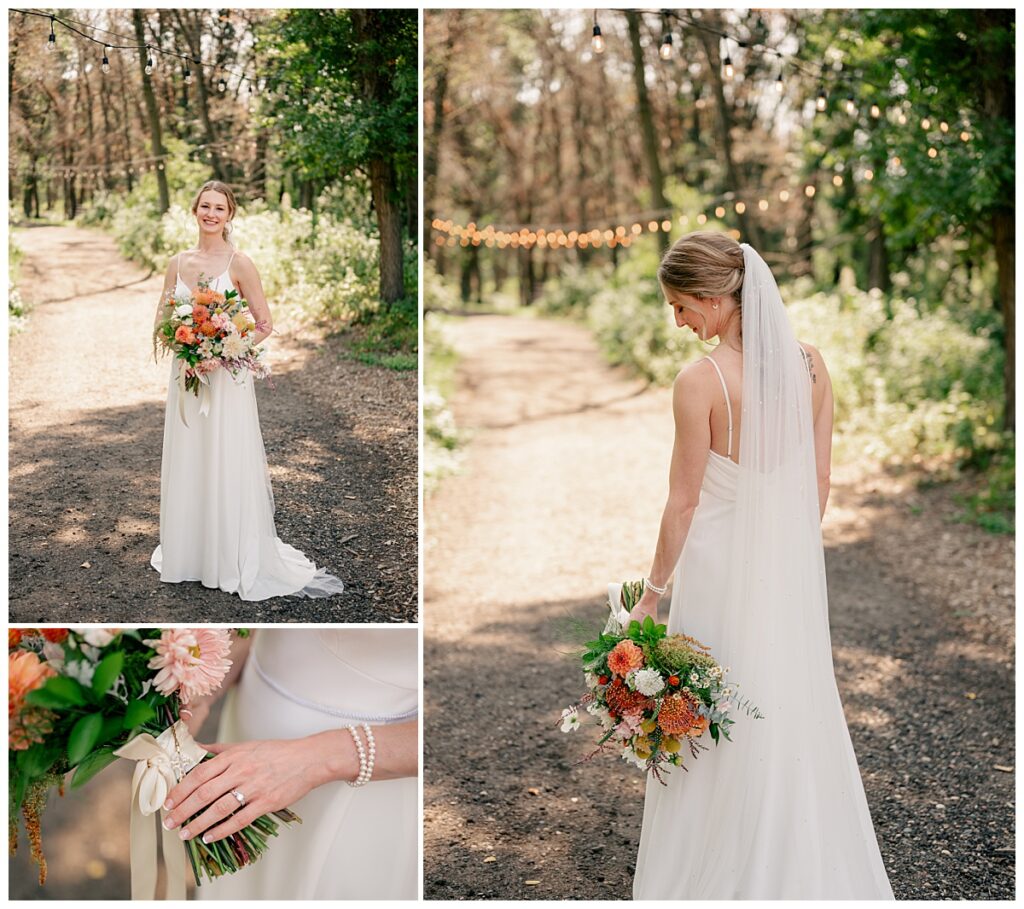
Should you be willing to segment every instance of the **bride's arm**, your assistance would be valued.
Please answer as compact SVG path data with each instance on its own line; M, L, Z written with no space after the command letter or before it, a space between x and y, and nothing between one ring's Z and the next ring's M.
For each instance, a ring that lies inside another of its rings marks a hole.
M167 307L166 303L169 293L173 292L177 282L177 261L178 257L174 256L170 260L168 264L163 285L154 320L154 332L161 321L166 317L167 311Z
M164 820L165 827L174 828L188 821L179 834L183 840L206 833L206 842L212 842L236 832L262 815L294 804L313 789L326 783L340 780L355 781L360 769L358 754L350 731L341 728L298 739L257 741L228 745L204 745L215 757L195 767L170 793L164 807L169 810ZM370 786L376 781L415 776L418 772L418 720L372 727L376 752ZM245 797L244 807L235 814L238 804L232 790L240 791Z
M230 689L239 680L252 644L252 637L259 632L254 630L248 637L240 637L233 631L230 655L232 664L224 680L219 688L209 695L194 699L187 708L181 709L182 717L193 736L197 735L210 712L212 705Z
M255 344L259 344L272 334L273 324L269 306L266 300L261 281L257 269L249 257L241 253L236 253L234 260L235 267L232 279L238 289L241 296L248 303L250 311L257 322L257 328L253 336Z
M711 371L695 362L682 370L673 384L673 411L675 423L675 435L670 469L668 498L663 512L655 554L648 577L655 587L665 587L671 578L685 542L699 498L701 483L709 455L711 437L709 416L710 402L706 379ZM640 620L649 615L656 619L659 596L647 589L631 613L632 618Z

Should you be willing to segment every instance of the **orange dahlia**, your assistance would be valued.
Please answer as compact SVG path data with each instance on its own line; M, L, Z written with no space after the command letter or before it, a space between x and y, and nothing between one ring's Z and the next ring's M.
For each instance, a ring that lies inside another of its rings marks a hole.
M197 326L206 321L209 317L209 310L202 303L198 303L193 306L192 316L194 324Z
M605 690L605 700L610 711L617 716L643 711L650 704L650 699L639 692L630 690L620 678L615 678Z
M41 742L52 727L52 716L49 711L26 705L25 700L28 693L42 686L46 680L56 674L53 669L41 662L37 654L29 651L17 651L9 654L9 750L25 750L36 742Z
M12 649L18 646L21 642L24 632L22 629L13 628L9 628L9 649Z
M608 656L608 667L616 675L624 677L632 670L642 668L644 664L643 652L633 641L626 639L618 643Z
M707 719L699 715L697 711L698 702L690 695L683 693L666 697L663 701L657 718L658 724L664 733L671 736L686 734L694 736L699 735L707 729Z
M69 631L67 628L42 628L38 630L45 640L52 643L62 643L68 637Z

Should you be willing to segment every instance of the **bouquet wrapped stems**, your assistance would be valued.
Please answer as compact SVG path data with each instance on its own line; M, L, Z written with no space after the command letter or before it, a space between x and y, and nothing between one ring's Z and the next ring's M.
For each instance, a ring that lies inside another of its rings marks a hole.
M278 836L279 830L278 820L286 824L301 823L301 818L290 809L284 808L259 817L249 825L229 836L211 843L204 843L201 837L194 837L186 842L186 850L197 885L201 886L204 874L211 881L225 874L236 872L241 868L258 860L268 848L269 838Z

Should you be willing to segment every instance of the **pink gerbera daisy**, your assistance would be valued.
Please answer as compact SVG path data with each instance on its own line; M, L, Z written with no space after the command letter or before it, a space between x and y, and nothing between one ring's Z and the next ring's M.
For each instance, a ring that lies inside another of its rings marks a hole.
M154 680L154 688L165 696L177 692L181 704L186 705L196 698L207 695L219 688L231 665L228 655L230 651L230 633L225 629L201 628L174 628L164 630L159 639L145 641L158 652L148 663L148 668L159 670Z

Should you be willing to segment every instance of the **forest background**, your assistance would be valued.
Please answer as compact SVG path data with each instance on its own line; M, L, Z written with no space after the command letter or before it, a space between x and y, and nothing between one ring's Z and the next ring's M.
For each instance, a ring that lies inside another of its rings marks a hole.
M457 469L459 436L447 405L456 364L441 313L465 308L565 315L587 322L611 362L626 365L657 383L669 383L684 362L704 354L673 329L655 278L658 256L676 237L695 229L724 229L760 250L777 275L798 336L824 351L837 393L836 453L839 463L853 460L919 468L923 484L972 476L962 515L996 533L1012 533L1014 502L1014 27L1012 10L882 10L438 11L426 15L425 192L428 484Z
M365 362L401 369L416 369L418 256L417 151L418 28L416 10L344 10L128 9L10 12L10 201L12 217L19 224L66 222L110 230L125 256L152 269L161 269L170 254L191 245L195 227L188 207L198 186L207 179L221 179L235 188L241 207L233 240L255 260L276 313L320 324L326 331L353 328L352 354ZM17 286L18 246L12 242L9 311L15 330L27 313Z

